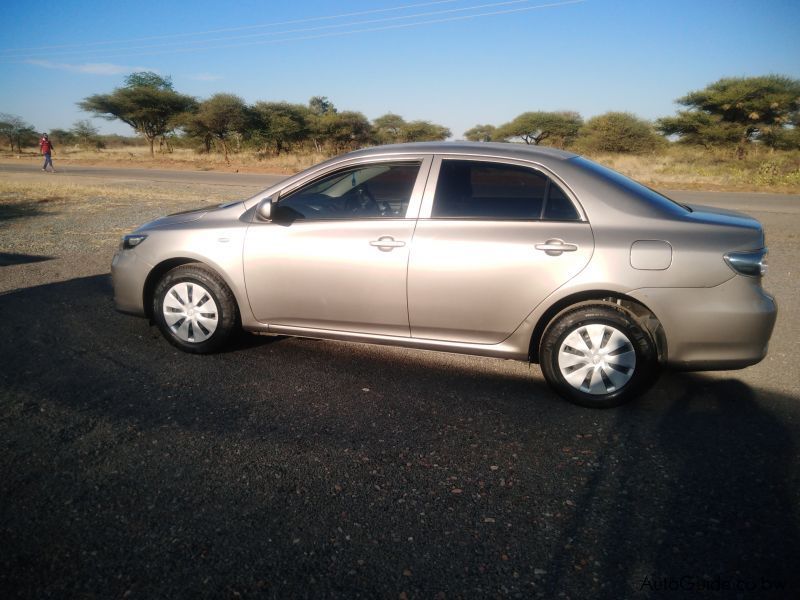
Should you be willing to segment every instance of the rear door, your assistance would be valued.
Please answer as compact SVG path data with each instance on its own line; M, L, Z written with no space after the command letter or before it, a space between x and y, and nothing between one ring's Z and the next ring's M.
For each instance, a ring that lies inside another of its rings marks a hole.
M512 334L539 303L583 269L593 253L593 235L579 207L553 175L525 163L500 162L495 159L466 159L457 157L437 157L434 161L414 237L409 265L408 284L409 319L412 337L459 342L489 344L499 343Z

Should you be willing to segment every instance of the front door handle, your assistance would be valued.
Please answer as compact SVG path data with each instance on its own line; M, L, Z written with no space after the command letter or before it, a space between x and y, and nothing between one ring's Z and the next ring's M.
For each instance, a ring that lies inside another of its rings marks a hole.
M393 237L389 236L381 236L378 240L374 240L369 242L371 246L376 247L380 250L384 252L389 252L396 248L405 246L407 244L403 241L396 241Z
M560 255L564 252L573 252L577 250L578 246L574 244L564 242L563 240L555 238L557 239L549 239L544 243L535 245L536 250L544 251L548 256L556 256Z

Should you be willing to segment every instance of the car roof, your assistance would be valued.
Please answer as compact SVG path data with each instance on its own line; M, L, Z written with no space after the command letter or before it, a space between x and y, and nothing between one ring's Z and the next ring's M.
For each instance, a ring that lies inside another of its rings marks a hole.
M468 156L484 156L489 155L501 158L520 159L524 160L559 159L565 160L577 156L573 153L553 148L534 146L516 143L455 141L457 142L422 142L386 145L373 147L355 151L347 154L342 157L352 158L396 154L400 155L418 153L443 154L460 154Z

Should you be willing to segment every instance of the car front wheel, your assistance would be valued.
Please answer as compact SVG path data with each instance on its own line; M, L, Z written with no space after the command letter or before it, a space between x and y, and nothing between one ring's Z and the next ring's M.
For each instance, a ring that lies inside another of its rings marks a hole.
M238 312L234 296L226 284L215 272L200 264L187 264L175 268L165 274L156 287L153 299L153 316L160 330L166 339L175 346L187 352L202 354L219 350L238 329Z
M563 313L547 327L540 346L540 362L543 374L550 385L562 396L576 404L587 407L606 408L620 405L643 393L656 380L658 373L658 362L656 348L649 333L640 325L631 313L618 305L586 305Z

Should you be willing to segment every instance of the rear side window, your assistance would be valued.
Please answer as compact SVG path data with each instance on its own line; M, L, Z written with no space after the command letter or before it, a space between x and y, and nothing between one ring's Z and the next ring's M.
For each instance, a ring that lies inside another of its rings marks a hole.
M550 180L550 184L543 212L543 219L550 220L572 221L581 219L579 214L569 198L566 195L561 188Z
M579 220L579 214L565 193L549 177L533 169L519 166L479 161L455 160L443 160L441 166L433 204L432 218L460 218L506 220Z

